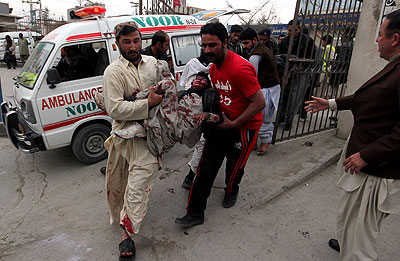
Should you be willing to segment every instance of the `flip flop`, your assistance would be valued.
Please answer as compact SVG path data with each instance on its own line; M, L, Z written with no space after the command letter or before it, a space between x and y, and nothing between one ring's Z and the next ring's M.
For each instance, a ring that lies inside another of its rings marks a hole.
M124 240L119 244L119 249L120 253L119 260L122 261L133 261L135 258L136 252L134 242L131 238L128 238ZM132 255L126 256L122 256L123 253L128 253L128 252L132 253Z

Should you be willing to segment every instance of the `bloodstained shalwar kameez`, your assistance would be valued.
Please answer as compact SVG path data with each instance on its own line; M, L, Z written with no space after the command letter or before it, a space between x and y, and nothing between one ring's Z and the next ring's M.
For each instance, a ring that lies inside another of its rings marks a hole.
M146 214L149 196L156 178L158 167L157 157L151 154L144 139L140 138L134 138L125 140L114 135L113 132L123 128L133 120L148 119L148 100L125 101L124 98L136 93L138 89L143 90L147 89L154 85L157 81L156 59L149 56L142 55L142 58L137 67L133 64L121 56L110 65L105 71L103 83L105 107L109 115L113 120L111 136L106 140L105 145L109 154L107 163L106 184L107 198L110 210L110 224L118 220L120 225L124 226L127 232L131 236L139 232L141 222Z

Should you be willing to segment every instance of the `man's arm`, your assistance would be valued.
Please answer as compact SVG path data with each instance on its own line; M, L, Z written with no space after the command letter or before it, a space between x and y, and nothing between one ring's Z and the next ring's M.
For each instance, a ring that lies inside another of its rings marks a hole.
M261 60L261 56L259 55L251 55L249 59L249 61L254 67L256 71L257 76L258 74L259 63Z
M224 115L223 114L224 119L223 123L219 124L218 127L224 129L235 128L239 127L244 124L251 119L261 111L263 110L266 105L264 97L262 93L261 89L255 93L251 96L247 97L250 102L250 103L246 109L242 114L233 121L229 119Z
M335 101L337 105L337 109L340 110L347 110L351 109L352 103L353 103L353 99L354 95L348 95L348 96L336 98Z
M148 118L148 99L142 99L132 102L124 100L124 87L125 83L123 77L115 68L107 68L104 74L103 82L103 86L105 106L107 110L108 115L112 118L116 120L139 120Z
M306 106L303 108L305 108L307 112L314 113L328 109L335 110L341 110L350 109L352 102L353 98L353 95L348 96L334 99L330 99L328 100L323 98L312 96L311 95L311 100L305 102Z

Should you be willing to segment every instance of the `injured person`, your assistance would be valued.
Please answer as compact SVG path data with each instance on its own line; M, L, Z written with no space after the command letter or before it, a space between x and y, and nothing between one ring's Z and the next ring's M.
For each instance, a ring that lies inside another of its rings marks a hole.
M177 92L174 81L171 76L167 63L159 60L157 63L157 67L159 78L155 87L157 94L162 94L164 97L161 103L149 109L149 115L148 119L139 121L133 121L126 127L122 129L114 131L115 135L123 139L140 138L146 138L146 142L150 151L153 155L158 157L169 151L178 142L192 148L199 141L202 131L206 132L213 128L223 120L219 107L219 95L217 91L211 88L211 84L207 74L203 72L199 72L193 81L190 89ZM130 96L123 98L128 101L133 101L147 98L150 90L142 91L138 91ZM95 100L100 109L106 111L104 105L102 95L96 95Z

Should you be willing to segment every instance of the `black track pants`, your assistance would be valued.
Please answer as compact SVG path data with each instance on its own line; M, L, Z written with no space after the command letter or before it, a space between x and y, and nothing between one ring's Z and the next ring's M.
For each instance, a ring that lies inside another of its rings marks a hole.
M229 195L237 192L239 188L239 184L244 174L244 168L248 158L257 140L258 130L248 129L230 129L228 130L217 130L206 138L205 144L195 179L189 194L187 213L197 216L203 216L206 208L207 199L209 196L216 176L225 158L227 159L226 164L225 193Z

